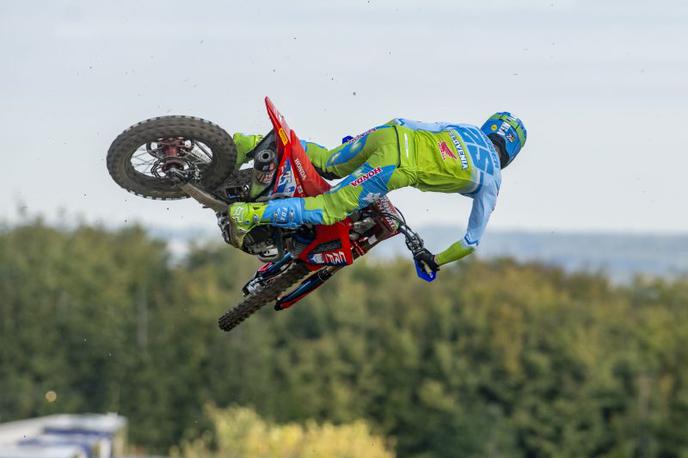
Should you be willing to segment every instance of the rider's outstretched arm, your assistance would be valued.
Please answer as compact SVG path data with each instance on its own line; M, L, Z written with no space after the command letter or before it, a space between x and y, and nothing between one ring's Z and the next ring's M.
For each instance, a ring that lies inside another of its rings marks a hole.
M445 250L436 255L435 259L438 265L443 265L460 259L474 252L478 245L487 225L490 216L495 207L498 193L498 187L496 182L492 181L488 184L483 185L473 198L473 203L471 213L469 219L467 231L463 239L453 244Z

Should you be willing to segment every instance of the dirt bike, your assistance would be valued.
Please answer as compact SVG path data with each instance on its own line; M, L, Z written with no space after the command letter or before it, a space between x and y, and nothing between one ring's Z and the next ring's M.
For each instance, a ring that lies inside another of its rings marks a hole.
M229 243L229 222L226 211L231 203L317 195L328 191L331 187L311 163L295 133L267 96L265 102L273 128L248 154L247 161L253 160L253 167L238 169L236 148L231 136L219 126L199 118L187 116L166 116L149 119L127 129L114 140L107 154L107 165L110 175L119 186L139 196L155 199L178 199L190 197L214 211L225 241ZM387 197L382 197L365 208L355 211L342 221L331 225L305 225L295 229L285 229L266 225L258 226L247 234L240 249L259 258L264 263L242 289L243 300L220 317L218 323L222 330L229 331L266 304L273 303L276 310L287 309L320 286L338 271L366 253L379 243L400 233L405 236L407 246L414 256L424 249L423 240L406 223L403 216ZM437 273L420 261L416 261L417 275L427 281L433 281Z

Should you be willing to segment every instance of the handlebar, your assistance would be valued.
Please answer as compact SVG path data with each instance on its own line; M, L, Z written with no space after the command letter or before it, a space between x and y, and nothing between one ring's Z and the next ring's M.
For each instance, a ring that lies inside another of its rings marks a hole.
M403 215L401 218L388 212L383 212L382 215L393 219L399 224L398 230L404 235L406 245L413 256L417 274L420 278L428 282L431 282L435 280L437 276L437 271L430 266L418 259L416 259L417 255L425 250L424 243L420 235L411 229L403 218Z

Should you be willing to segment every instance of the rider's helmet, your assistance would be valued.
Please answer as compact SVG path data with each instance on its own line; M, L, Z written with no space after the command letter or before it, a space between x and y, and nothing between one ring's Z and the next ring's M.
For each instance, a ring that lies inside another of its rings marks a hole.
M498 147L502 164L503 169L514 160L526 142L527 134L526 128L521 120L513 116L508 112L498 112L491 116L483 125L481 129Z

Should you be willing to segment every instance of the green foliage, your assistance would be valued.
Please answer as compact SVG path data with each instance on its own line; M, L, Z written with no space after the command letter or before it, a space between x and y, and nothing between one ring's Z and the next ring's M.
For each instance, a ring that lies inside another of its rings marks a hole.
M270 423L328 422L339 425L365 420L374 433L394 439L398 456L407 457L688 456L688 279L670 282L639 280L627 287L614 287L602 276L582 274L568 275L547 266L502 260L487 263L470 260L443 270L438 281L430 285L416 279L410 262L357 262L294 308L277 314L267 307L228 335L217 330L216 317L238 298L240 288L255 267L253 260L222 246L195 247L181 264L172 264L163 243L150 239L141 228L112 231L90 226L63 231L34 222L0 232L0 421L56 412L116 411L130 418L130 439L152 451L165 452L170 446L201 437L218 419L202 411L205 404L249 406ZM48 403L44 394L51 389L57 393L57 401Z
M332 458L392 458L393 454L388 449L383 438L373 435L365 422L359 420L350 424L334 425L329 423L319 424L310 420L303 425L294 423L279 425L264 421L251 409L236 407L221 409L209 405L207 412L213 424L213 432L196 439L183 443L181 447L172 450L172 457L177 458L317 458L325 457Z

